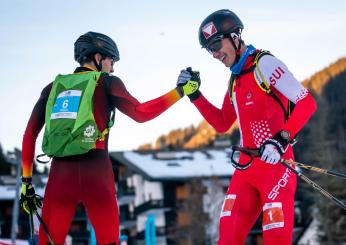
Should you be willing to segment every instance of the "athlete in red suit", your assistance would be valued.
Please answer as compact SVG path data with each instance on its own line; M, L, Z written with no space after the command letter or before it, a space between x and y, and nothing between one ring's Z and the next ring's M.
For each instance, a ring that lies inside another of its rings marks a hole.
M228 10L219 10L208 16L202 23L199 30L199 36L200 44L232 71L232 78L224 99L221 110L215 107L198 90L189 98L207 121L220 133L226 132L237 118L241 136L240 146L253 149L259 148L262 156L254 159L251 166L245 170L235 170L225 198L220 217L220 230L219 245L240 245L244 243L248 234L261 212L263 212L263 237L265 245L291 245L294 216L294 196L296 188L296 176L281 164L277 164L281 157L285 159L294 159L293 152L290 142L311 116L316 108L315 102L309 91L296 80L285 64L273 56L268 54L256 59L261 51L256 49L251 45L245 45L241 38L242 22L234 13ZM183 85L195 72L182 70L178 78L178 84ZM273 94L269 95L259 85L261 80L266 80ZM239 163L246 162L248 157L241 153ZM295 104L293 111L289 114L288 101Z
M108 152L108 133L105 140L96 142L96 147L85 154L66 157L53 157L49 177L44 196L42 216L55 244L64 244L77 204L81 202L85 206L87 214L95 230L97 244L118 244L119 232L119 226L118 209L115 191L115 185L112 167ZM75 43L75 60L81 64L73 73L84 73L90 71L104 71L98 80L94 95L94 105L93 110L96 122L101 132L105 129L110 118L111 111L116 108L137 122L144 122L155 118L179 100L185 93L184 86L178 87L155 99L147 102L141 103L129 93L120 78L110 75L113 71L113 63L119 60L119 54L115 42L105 35L93 32L88 32L77 39ZM45 111L46 103L52 87L52 83L44 88L34 108L26 128L24 135L22 147L23 187L22 185L21 205L27 211L38 208L40 204L35 197L35 193L31 181L36 139L45 122ZM39 234L39 245L46 244L48 239L41 228Z

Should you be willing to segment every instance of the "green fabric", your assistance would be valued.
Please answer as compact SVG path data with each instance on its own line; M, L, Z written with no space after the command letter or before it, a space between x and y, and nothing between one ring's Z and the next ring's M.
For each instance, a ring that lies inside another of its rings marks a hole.
M61 157L86 153L91 149L95 147L95 143L101 134L98 129L93 113L93 96L96 84L102 72L89 72L64 75L58 75L54 81L46 106L45 121L46 125L42 145L42 149L44 153L50 156L54 156Z

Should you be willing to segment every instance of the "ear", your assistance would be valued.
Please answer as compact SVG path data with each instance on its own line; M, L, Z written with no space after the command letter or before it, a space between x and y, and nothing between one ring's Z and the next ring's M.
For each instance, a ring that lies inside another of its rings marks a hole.
M94 57L95 59L98 64L99 64L99 63L102 58L101 54L97 53L94 55Z
M235 33L231 33L231 37L235 45L238 46L239 44L240 39L240 35L239 35Z

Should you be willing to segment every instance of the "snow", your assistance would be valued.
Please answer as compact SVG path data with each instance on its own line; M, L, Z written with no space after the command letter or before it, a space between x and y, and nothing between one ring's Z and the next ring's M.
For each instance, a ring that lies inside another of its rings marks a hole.
M313 220L307 229L304 234L300 239L297 244L300 245L311 245L320 244L318 241L318 230L319 222L315 219L313 219Z
M155 153L142 153L130 151L124 152L124 157L135 166L152 178L180 178L199 177L222 176L232 176L234 169L227 156L229 154L223 150L205 150L203 151L192 151L194 152L187 151L169 152L168 158L160 158L158 153L156 156Z
M0 241L0 245L12 245L12 243L11 239L5 239L1 238ZM14 244L19 245L29 245L29 242L26 240L20 240L16 239L16 243Z

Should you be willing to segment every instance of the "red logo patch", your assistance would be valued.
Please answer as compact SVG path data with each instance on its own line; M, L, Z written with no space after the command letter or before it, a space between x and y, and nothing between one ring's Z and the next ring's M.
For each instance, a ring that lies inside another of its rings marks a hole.
M218 32L217 31L217 30L214 24L212 23L214 22L209 22L209 23L205 25L202 29L202 32L205 38L208 39L213 35Z
M221 214L220 217L229 216L231 216L231 213L235 202L236 196L235 194L229 194L225 196L224 202L222 208Z

